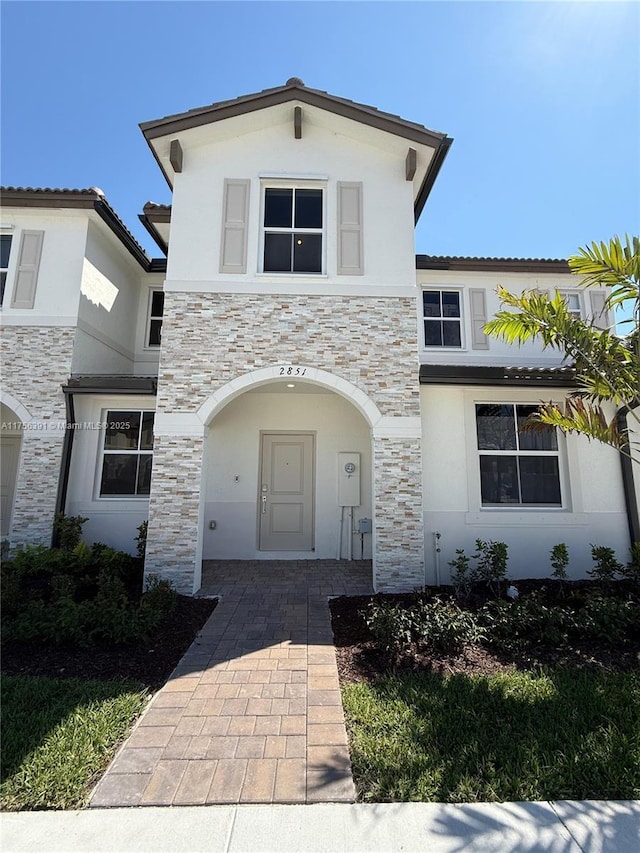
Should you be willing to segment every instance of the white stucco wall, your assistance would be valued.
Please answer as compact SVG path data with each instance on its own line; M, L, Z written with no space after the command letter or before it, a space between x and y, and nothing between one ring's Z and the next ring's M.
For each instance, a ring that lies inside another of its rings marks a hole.
M558 438L563 507L556 509L515 508L482 508L480 496L480 483L474 408L476 402L537 403L539 396L522 388L447 387L421 386L421 399L423 431L423 486L425 517L425 553L428 577L434 582L436 567L433 533L439 532L441 580L447 582L449 574L448 562L455 558L455 549L464 548L468 556L475 551L475 539L505 541L509 547L509 575L513 578L550 576L549 552L556 543L567 543L570 556L569 574L574 577L583 577L592 564L590 544L613 546L621 560L627 560L629 540L619 460L615 450L576 436ZM546 396L562 400L563 394L555 389Z
M229 127L209 126L182 134L181 141L184 151L184 170L175 176L167 280L179 282L224 282L233 286L255 282L259 263L259 243L261 224L261 176L317 179L326 186L326 277L258 274L263 287L274 281L304 281L320 288L337 283L362 288L368 285L414 286L413 184L404 179L404 162L408 147L408 141L368 128L366 133L354 123L305 106L303 139L293 139L293 105L253 114L253 127L247 116L224 123ZM246 275L220 275L218 271L222 224L223 184L225 178L251 179L248 227L248 262ZM364 276L337 276L336 243L337 181L363 182ZM235 125L238 133L229 133Z
M361 506L354 509L354 519L371 516L371 444L369 427L355 408L335 393L274 393L248 392L232 401L213 420L206 438L203 482L204 518L203 558L261 559L336 558L340 511L337 504L338 473L337 454L343 451L359 452L361 460ZM263 431L310 432L315 433L315 554L290 552L283 553L259 551L257 547L260 435ZM360 557L360 535L353 537L353 557ZM365 535L365 560L371 557L371 535ZM210 520L216 520L216 530L209 530ZM345 532L343 555L347 554L347 537Z
M94 396L77 394L74 398L76 422L82 426L74 431L66 510L66 515L79 515L89 518L83 529L83 540L89 543L100 541L110 546L135 554L137 527L147 519L149 500L143 497L127 498L100 498L99 492L104 435L102 430L93 426L104 421L106 410L155 410L155 397L150 395Z

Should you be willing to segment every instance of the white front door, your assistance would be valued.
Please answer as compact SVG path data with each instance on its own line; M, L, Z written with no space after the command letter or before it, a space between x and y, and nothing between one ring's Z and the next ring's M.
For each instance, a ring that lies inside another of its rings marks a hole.
M8 535L13 507L17 471L20 452L21 440L20 436L3 436L0 440L0 510L1 528L0 533L3 537Z
M314 514L313 500L314 478L314 436L310 434L262 434L261 472L259 502L259 549L265 551L312 551L314 544L313 526Z

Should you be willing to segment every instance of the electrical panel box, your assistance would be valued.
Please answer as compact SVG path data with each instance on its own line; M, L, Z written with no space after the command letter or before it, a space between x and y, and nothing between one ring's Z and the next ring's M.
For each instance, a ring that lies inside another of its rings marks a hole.
M362 518L358 520L358 534L368 534L372 533L372 518Z
M360 481L361 475L360 454L356 452L342 452L338 454L338 505L342 507L349 507L360 506Z

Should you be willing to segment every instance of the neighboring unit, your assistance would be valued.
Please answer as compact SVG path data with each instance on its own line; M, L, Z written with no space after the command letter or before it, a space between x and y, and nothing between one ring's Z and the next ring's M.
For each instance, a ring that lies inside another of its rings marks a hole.
M140 218L167 258L149 259L99 191L5 188L2 201L1 250L3 349L2 426L2 534L14 548L27 543L49 544L55 510L86 517L85 538L133 551L137 525L149 518L146 570L170 579L183 594L199 590L203 559L281 560L371 558L376 589L401 591L448 578L447 563L459 548L473 549L477 537L509 543L511 576L545 574L552 545L567 542L575 572L589 566L589 542L609 545L626 555L638 480L624 483L616 451L553 432L520 432L520 426L541 399L562 400L574 384L574 374L557 353L530 346L516 350L483 335L485 322L499 307L495 286L564 292L571 311L608 325L602 290L581 291L564 261L415 256L414 229L451 143L448 137L381 111L313 90L294 77L283 86L143 124L141 128L172 190L172 206L147 203Z

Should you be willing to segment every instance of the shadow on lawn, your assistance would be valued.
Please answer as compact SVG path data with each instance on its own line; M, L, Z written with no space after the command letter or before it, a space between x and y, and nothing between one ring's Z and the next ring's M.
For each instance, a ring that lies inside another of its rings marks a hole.
M377 680L369 686L379 705L374 715L364 720L360 711L352 742L352 758L357 775L372 799L456 802L576 799L634 799L640 795L640 763L637 759L640 724L640 675L560 670L539 673L509 673L479 678L458 674L445 678L429 673L393 676Z
M49 737L55 737L55 730L63 721L73 720L73 714L84 715L89 714L92 705L105 702L133 692L140 687L122 682L108 682L67 679L62 680L2 675L1 681L2 703L1 726L1 777L4 782L19 771L25 760L44 744Z

